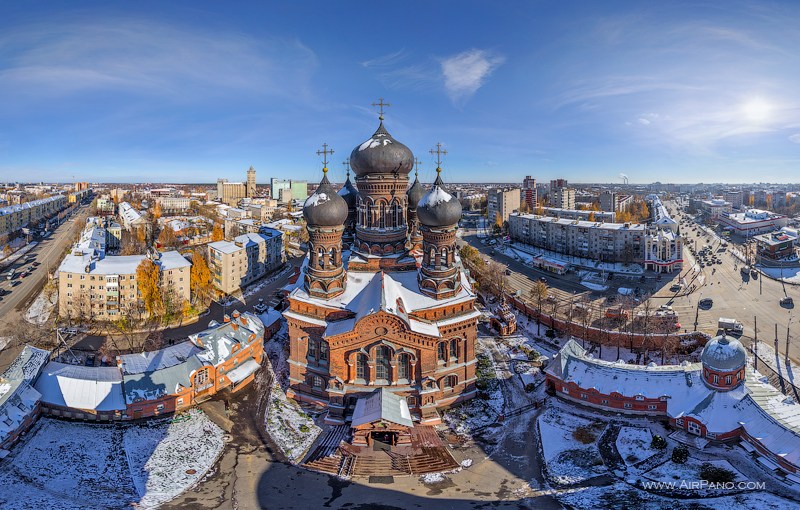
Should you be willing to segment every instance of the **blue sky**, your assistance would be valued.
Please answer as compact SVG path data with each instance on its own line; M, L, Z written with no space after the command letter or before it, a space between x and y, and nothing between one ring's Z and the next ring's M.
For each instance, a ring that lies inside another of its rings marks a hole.
M518 182L527 174L542 180L559 177L582 182L619 182L622 172L633 182L798 182L800 156L800 3L744 2L268 2L29 2L0 4L0 180L79 180L131 182L210 182L219 177L242 180L249 165L256 167L260 184L272 176L319 180L321 163L315 152L324 141L334 148L331 178L343 181L342 160L377 128L376 112L369 104L383 96L390 103L385 126L423 161L421 177L432 181L435 165L427 150L441 141L449 151L444 164L446 181Z

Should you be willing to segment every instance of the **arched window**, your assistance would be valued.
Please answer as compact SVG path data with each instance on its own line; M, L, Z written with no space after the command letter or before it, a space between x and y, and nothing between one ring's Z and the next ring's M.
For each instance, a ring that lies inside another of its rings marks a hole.
M381 228L385 228L386 226L386 206L385 202L380 204L379 217L379 227Z
M317 342L313 339L308 338L308 342L307 357L310 358L316 358L317 356Z
M398 358L398 380L404 380L408 381L411 379L410 374L410 355L406 354L401 354Z
M356 354L356 379L367 380L367 360L365 354Z
M437 359L440 361L446 361L447 359L447 343L445 342L440 342L437 347Z
M319 343L319 359L327 361L329 356L328 353L328 345L326 341L324 340L320 340Z
M460 358L459 357L459 344L458 339L452 339L450 342L450 357L456 359Z
M445 246L441 251L441 255L440 264L442 266L446 266L448 262L448 250Z
M318 264L319 268L324 268L324 258L325 252L324 248L320 247L318 251Z
M432 266L435 264L435 248L431 247L429 251L429 257L428 264Z
M385 346L378 346L375 351L376 363L376 380L387 381L389 380L389 368L390 364L389 359L389 349Z
M456 387L458 380L457 382L457 377L454 375L449 375L445 377L444 381L444 385L445 389L451 389L455 387Z

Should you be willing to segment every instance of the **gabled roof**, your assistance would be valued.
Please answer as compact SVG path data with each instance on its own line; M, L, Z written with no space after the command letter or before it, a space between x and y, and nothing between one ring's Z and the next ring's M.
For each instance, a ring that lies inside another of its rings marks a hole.
M385 388L379 388L368 395L358 399L356 405L353 415L352 426L353 427L377 421L388 421L402 426L413 427L413 423L407 403L405 399Z
M178 344L154 351L149 351L136 354L121 355L117 356L123 375L129 375L155 371L174 366L184 362L189 358L204 350L189 341L185 341Z

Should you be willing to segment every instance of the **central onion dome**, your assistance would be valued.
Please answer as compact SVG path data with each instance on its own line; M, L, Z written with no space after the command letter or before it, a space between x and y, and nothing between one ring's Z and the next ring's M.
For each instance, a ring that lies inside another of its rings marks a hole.
M746 351L739 340L735 338L728 337L723 334L712 339L706 344L701 354L701 361L703 365L711 369L722 372L729 372L738 370L744 367L746 363L747 355Z
M338 195L327 178L327 168L323 168L325 174L319 186L313 194L306 199L303 208L303 215L308 225L312 226L331 227L339 226L343 225L347 218L348 214L348 204L345 199Z
M443 189L443 182L440 175L441 169L437 168L437 178L432 188L419 201L417 205L417 215L421 224L430 227L441 227L456 225L462 216L462 207L459 200L454 196L450 194Z
M408 206L409 209L416 209L419 202L425 194L425 189L419 181L417 176L415 174L415 180L413 184L407 192Z
M350 156L350 165L357 177L369 174L389 174L396 173L406 175L410 173L414 160L413 154L409 148L394 139L386 130L381 122L377 130L371 138L354 148Z
M338 195L342 197L348 205L348 209L354 209L356 206L356 201L358 196L358 192L350 180L349 170L347 174L347 179L342 188L338 191Z

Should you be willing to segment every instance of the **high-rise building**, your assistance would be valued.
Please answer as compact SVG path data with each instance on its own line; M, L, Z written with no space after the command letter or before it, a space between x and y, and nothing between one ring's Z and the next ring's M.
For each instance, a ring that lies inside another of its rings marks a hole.
M247 179L246 195L249 199L255 197L256 193L256 170L251 165L247 172Z
M291 189L291 181L275 178L274 177L270 179L270 190L271 198L277 200L281 200L281 189Z
M528 210L532 211L536 208L538 199L536 179L530 176L526 176L523 180L522 194L521 198L527 206Z
M743 201L742 192L737 190L726 190L723 195L724 200L730 203L732 208L739 209L743 206Z
M601 211L608 212L617 212L617 194L614 192L606 190L600 194L600 207Z
M488 191L487 200L487 217L490 223L496 222L498 218L503 222L508 221L509 215L520 208L520 191L516 188L499 188Z
M571 188L562 187L556 189L555 192L551 192L549 199L550 206L552 207L564 209L575 209L575 189Z

